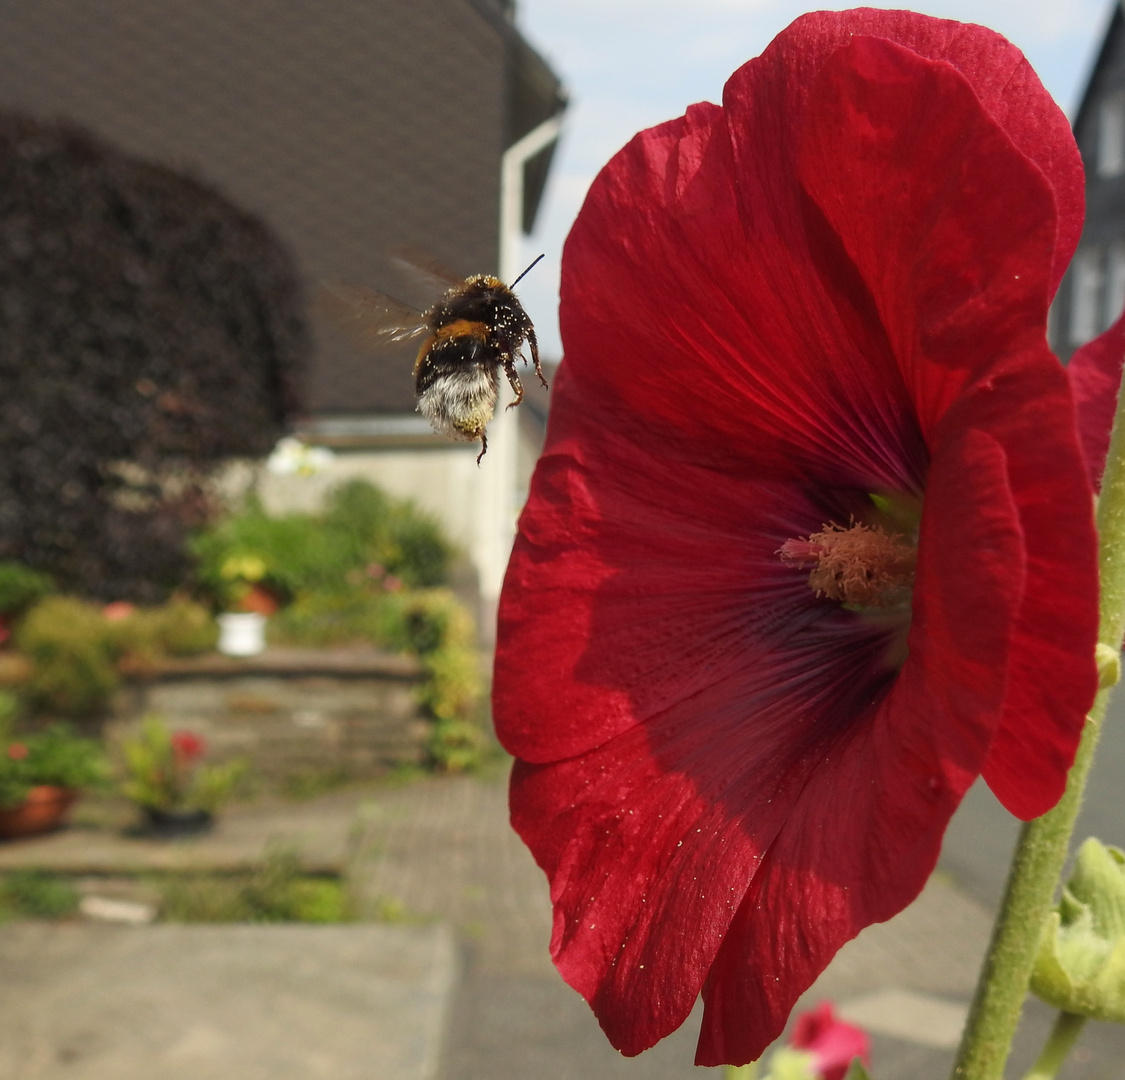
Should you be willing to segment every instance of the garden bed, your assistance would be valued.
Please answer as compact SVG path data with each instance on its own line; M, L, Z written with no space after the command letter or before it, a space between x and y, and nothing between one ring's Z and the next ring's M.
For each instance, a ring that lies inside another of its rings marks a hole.
M114 697L106 734L112 744L136 728L146 714L159 714L170 727L203 735L214 760L240 758L250 763L252 774L269 786L331 777L358 779L378 776L401 766L422 764L432 724L419 707L418 689L424 678L423 666L413 657L383 652L370 647L352 646L333 648L272 648L253 658L235 660L215 654L162 660L139 672L129 674Z

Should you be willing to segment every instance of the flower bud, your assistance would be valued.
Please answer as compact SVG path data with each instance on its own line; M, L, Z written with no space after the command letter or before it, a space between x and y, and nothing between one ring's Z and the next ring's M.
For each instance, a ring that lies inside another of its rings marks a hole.
M1031 990L1045 1002L1065 1011L1095 1019L1125 1023L1125 852L1092 838L1085 841L1079 851L1075 867L1056 910L1048 916L1031 980Z

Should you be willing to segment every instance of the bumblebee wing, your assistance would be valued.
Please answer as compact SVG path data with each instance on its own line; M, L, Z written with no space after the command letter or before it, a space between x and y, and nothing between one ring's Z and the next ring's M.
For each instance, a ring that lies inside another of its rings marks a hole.
M391 260L408 281L436 295L446 293L450 289L461 285L465 279L447 267L423 249L411 246L399 246L391 250Z
M360 285L333 283L320 288L314 303L314 311L329 322L343 330L362 345L376 347L417 337L427 330L422 312L392 298Z

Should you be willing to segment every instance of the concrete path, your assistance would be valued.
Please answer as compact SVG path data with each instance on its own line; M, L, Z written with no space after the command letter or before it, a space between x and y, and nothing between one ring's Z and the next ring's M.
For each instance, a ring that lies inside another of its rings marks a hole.
M168 926L121 928L85 925L0 927L0 1080L109 1080L201 1078L369 1077L373 1080L619 1080L677 1080L704 1075L692 1066L698 1016L639 1059L624 1059L610 1048L585 1004L556 974L546 954L551 920L545 880L507 824L506 785L498 775L490 780L450 777L343 791L312 801L233 808L212 837L173 846L87 827L44 840L0 846L0 867L43 865L105 875L123 869L253 865L271 844L286 844L310 866L345 869L369 912L399 912L400 924L322 927ZM912 1080L945 1076L990 930L989 908L939 872L916 903L891 922L870 928L844 949L805 1000L809 1006L825 996L874 1033L877 1080ZM1091 1025L1060 1080L1118 1080L1125 1077L1125 1028ZM1031 1004L1009 1076L1020 1076L1040 1046L1051 1019L1050 1010ZM949 837L970 844L972 831L958 826Z
M447 926L426 927L261 925L112 927L71 924L25 924L5 927L0 934L0 1072L4 1080L330 1080L433 1080L455 973L455 947Z

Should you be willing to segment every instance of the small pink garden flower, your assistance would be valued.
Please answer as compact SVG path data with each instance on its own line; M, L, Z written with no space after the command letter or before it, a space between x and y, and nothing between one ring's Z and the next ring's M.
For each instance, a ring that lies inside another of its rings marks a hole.
M837 1018L831 1002L822 1002L815 1010L801 1014L797 1018L789 1044L793 1049L807 1051L812 1055L812 1065L820 1080L843 1080L853 1059L858 1057L865 1066L870 1064L870 1039L865 1031Z

